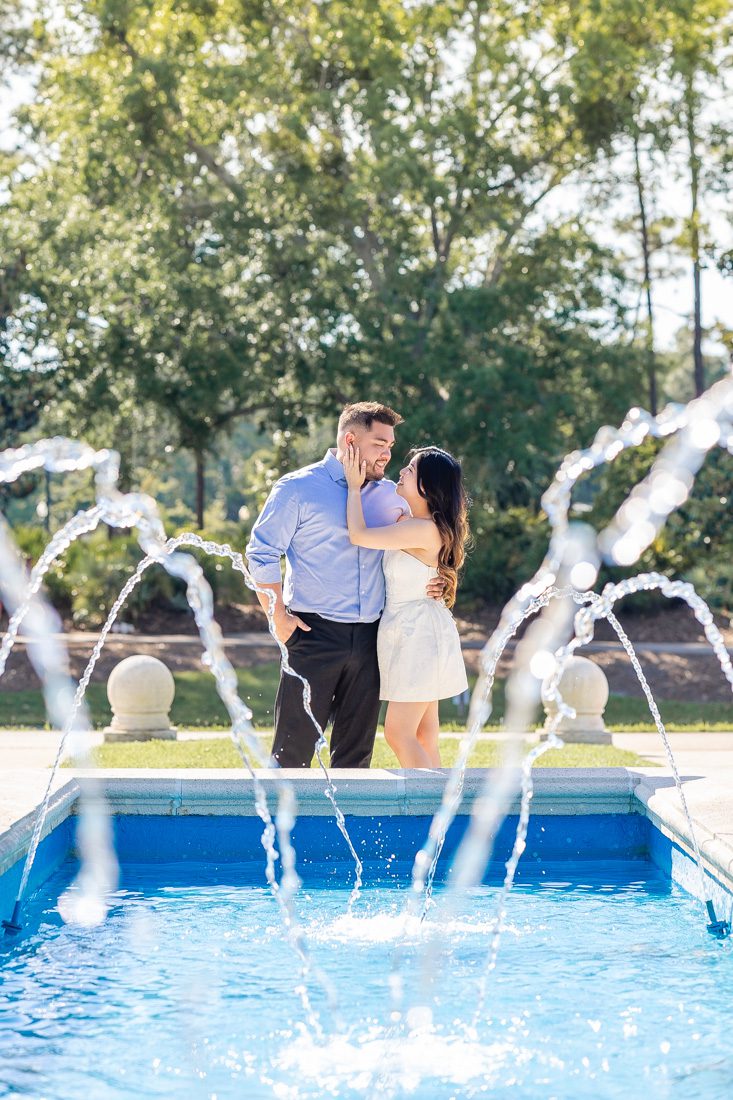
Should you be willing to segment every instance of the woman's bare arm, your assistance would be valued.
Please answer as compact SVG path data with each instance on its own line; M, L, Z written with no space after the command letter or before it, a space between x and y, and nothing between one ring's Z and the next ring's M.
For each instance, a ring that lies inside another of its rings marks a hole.
M343 462L348 487L347 520L350 540L354 545L375 549L394 549L435 551L440 545L440 536L435 524L430 519L404 518L391 525L370 529L365 523L361 498L361 490L364 480L365 464L359 461L358 452L351 450Z
M440 538L434 523L430 520L410 518L388 526L376 528L368 528L364 523L359 490L349 490L347 509L347 519L351 544L374 549L417 549L433 551L440 545Z

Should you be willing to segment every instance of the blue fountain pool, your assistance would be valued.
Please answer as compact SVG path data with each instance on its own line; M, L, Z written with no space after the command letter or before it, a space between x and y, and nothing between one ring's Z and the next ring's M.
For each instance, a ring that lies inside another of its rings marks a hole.
M493 864L486 881L451 911L443 884L423 928L405 917L409 861L405 857L424 833L423 819L351 819L357 845L372 844L362 896L347 915L351 868L335 846L323 849L333 824L325 818L298 821L303 886L296 906L314 964L331 980L338 997L344 1030L335 1032L323 989L312 974L305 983L326 1036L310 1034L298 995L299 962L285 935L277 903L262 882L262 859L239 862L243 831L257 835L257 822L222 818L179 819L121 818L116 822L123 874L109 919L101 929L79 930L63 925L55 903L76 870L72 859L64 861L25 908L25 936L3 942L0 1014L0 1095L103 1100L122 1097L305 1098L328 1096L503 1097L727 1097L733 1089L731 947L708 936L701 904L672 883L664 869L664 839L638 814L588 818L534 818L518 883L510 896L497 967L489 978L484 1010L473 1028L479 986L489 947L502 866ZM390 1020L390 971L400 942L409 1019ZM439 933L427 971L420 963L433 930ZM61 841L46 840L46 858ZM464 827L458 821L451 847Z

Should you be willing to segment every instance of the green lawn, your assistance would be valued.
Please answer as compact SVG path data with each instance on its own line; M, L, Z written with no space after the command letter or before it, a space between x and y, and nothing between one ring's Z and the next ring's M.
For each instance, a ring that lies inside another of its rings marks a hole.
M230 739L217 739L201 741L156 741L133 743L105 744L94 751L95 763L104 768L235 768L243 766L240 758ZM559 767L649 766L649 762L634 753L607 746L570 745L562 750L551 750L538 759L537 766ZM502 745L496 742L480 741L475 747L469 761L469 767L497 766L501 761ZM388 746L381 737L376 743L372 766L379 768L396 768L400 765ZM446 767L456 762L460 743L458 738L444 738L441 744L442 761ZM262 737L263 753L269 749L270 737Z
M175 673L176 693L171 715L172 724L184 728L228 728L228 714L217 693L211 673L203 671L185 671ZM255 725L261 728L271 728L273 724L273 705L279 677L279 665L275 662L268 662L237 671L239 694L253 712ZM41 692L35 689L15 692L0 692L0 727L43 727L46 722ZM110 723L111 713L104 684L92 683L88 689L86 696L94 727L100 728Z
M185 729L210 728L228 728L227 713L217 694L211 675L203 670L175 673L176 695L171 714L173 724ZM681 702L658 699L658 704L667 728L672 731L733 729L733 704ZM252 710L255 727L262 729L273 728L273 707L279 672L277 662L266 662L237 672L240 695ZM45 715L40 691L0 692L0 727L44 727ZM646 703L642 698L611 695L606 711L606 723L610 730L655 730ZM111 717L104 684L91 684L87 696L94 727L107 725ZM464 721L451 700L441 702L441 722L444 729L463 729ZM503 682L497 682L494 698L494 708L488 728L499 728L504 712Z

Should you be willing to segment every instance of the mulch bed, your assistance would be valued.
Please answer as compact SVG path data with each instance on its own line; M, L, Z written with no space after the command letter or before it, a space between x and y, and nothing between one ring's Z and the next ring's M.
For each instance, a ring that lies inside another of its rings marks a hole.
M731 701L731 690L713 655L685 656L664 653L640 655L642 665L655 696L674 700ZM641 613L621 609L618 617L633 642L704 642L704 633L687 607L668 603L661 598L659 608ZM200 649L190 644L143 643L134 635L110 635L95 669L93 682L105 682L115 665L130 653L143 653L160 657L174 671L201 670ZM635 674L625 655L610 652L592 654L592 659L605 669L612 693L641 695ZM137 634L173 634L194 635L198 632L192 614L161 610L147 617L136 625ZM225 636L262 630L265 642L265 619L259 609L242 605L217 609L216 616ZM13 691L39 687L38 679L26 656L24 646L18 645L12 653L0 685L0 690ZM466 640L486 641L499 619L501 608L486 608L469 616L458 614L457 618L462 637ZM229 647L227 653L234 664L242 668L273 659L274 651L264 645L260 647ZM75 679L81 677L94 645L92 634L88 641L69 644L70 670ZM607 623L599 622L595 634L597 640L615 640L615 634ZM728 622L717 620L729 646L733 646L733 633ZM477 666L479 652L475 650L466 652L467 665L474 670ZM509 656L500 663L499 676L506 675L512 662Z
M678 701L733 702L733 694L716 657L711 652L706 654L680 656L672 653L644 653L639 655L640 663L655 697ZM702 628L687 605L679 601L668 602L662 595L648 601L652 607L638 612L631 599L617 611L617 618L633 644L648 643L705 643L706 639ZM643 697L636 674L624 652L592 652L589 656L605 670L611 692L623 695ZM479 629L472 622L461 628L462 637L486 638L488 629L493 630L498 620L500 612L492 616L484 611ZM616 633L607 621L601 619L595 626L594 641L618 641ZM729 620L717 617L716 622L729 648L733 648L733 631ZM511 658L500 661L498 676L505 676L511 667ZM475 671L479 655L468 652L466 656L468 666Z
M639 655L640 664L655 698L676 701L688 701L733 703L733 694L716 658L705 656L683 657L672 654L644 653ZM642 698L643 694L636 675L625 653L594 652L587 655L605 671L611 693ZM467 667L472 671L477 671L479 655L476 651L465 653ZM511 671L511 656L499 661L498 677L504 677Z

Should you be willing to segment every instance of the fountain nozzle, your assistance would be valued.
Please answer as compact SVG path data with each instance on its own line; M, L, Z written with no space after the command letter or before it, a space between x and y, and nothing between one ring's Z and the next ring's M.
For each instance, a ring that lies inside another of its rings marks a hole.
M710 922L707 926L707 930L710 934L719 939L727 938L731 933L731 926L729 922L725 920L717 920L712 901L708 900L705 904L710 918Z
M20 911L20 901L16 900L10 920L4 920L0 922L6 934L17 933L22 930L22 926L19 921Z

